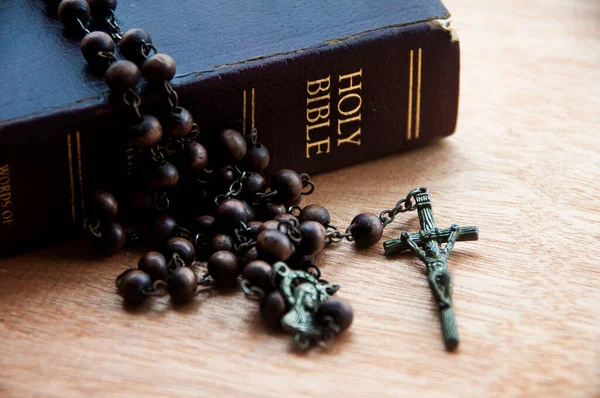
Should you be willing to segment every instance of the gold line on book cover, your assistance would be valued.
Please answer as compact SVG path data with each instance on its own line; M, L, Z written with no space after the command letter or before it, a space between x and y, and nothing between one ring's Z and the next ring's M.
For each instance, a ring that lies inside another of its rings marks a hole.
M411 140L412 128L412 104L413 82L413 68L414 54L414 50L411 50L410 53L409 79L408 94L408 103L407 126L407 140Z
M68 133L67 136L68 161L69 165L70 187L71 201L71 211L72 219L75 224L76 221L75 197L74 178L73 162L72 147L72 137L70 133Z
M251 132L253 132L255 127L255 90L256 89L252 88L251 95Z
M245 89L243 92L243 127L242 125L243 132L243 136L246 137L246 129L247 109L247 92Z
M81 150L81 144L80 133L78 130L76 133L76 139L77 161L77 169L79 180L80 206L81 214L82 219L84 214L84 198L83 191L84 193L83 184L82 159Z
M417 80L417 87L416 100L415 131L415 138L418 139L420 130L420 116L421 94L421 80L422 58L422 50L420 47L418 50L418 57Z

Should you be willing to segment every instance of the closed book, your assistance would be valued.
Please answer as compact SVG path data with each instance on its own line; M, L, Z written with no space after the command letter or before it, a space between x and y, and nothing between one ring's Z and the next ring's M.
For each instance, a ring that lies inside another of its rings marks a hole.
M170 54L177 63L177 74L172 82L179 94L180 105L191 111L202 134L210 134L228 126L248 135L253 129L271 152L271 169L290 168L305 173L319 173L421 146L433 139L453 134L456 124L459 84L459 43L448 25L449 13L439 0L426 0L349 2L329 0L283 2L230 0L226 2L185 0L174 2L149 0L116 9L117 21L124 30L140 26L149 32L158 51ZM67 35L55 15L42 1L4 7L2 11L2 86L0 116L0 253L7 253L63 239L81 230L86 210L86 193L96 186L108 187L118 193L127 188L128 146L120 126L129 109L110 99L105 81L88 68L78 49L81 38ZM165 95L141 85L142 112L154 112L167 107Z

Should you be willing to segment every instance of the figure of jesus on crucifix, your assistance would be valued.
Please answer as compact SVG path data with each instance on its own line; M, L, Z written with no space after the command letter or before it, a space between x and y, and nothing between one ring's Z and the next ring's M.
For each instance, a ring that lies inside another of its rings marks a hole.
M447 260L456 241L469 241L478 239L478 228L473 226L459 227L455 224L446 229L440 229L436 227L433 216L429 192L426 188L421 188L414 191L412 197L415 201L421 227L421 231L411 234L404 232L399 239L392 239L384 242L385 254L389 256L398 252L411 249L425 264L428 271L428 281L440 312L440 317L444 341L447 349L451 351L458 347L459 341L455 318L452 306L452 288L451 277L447 269ZM440 245L446 243L443 249Z

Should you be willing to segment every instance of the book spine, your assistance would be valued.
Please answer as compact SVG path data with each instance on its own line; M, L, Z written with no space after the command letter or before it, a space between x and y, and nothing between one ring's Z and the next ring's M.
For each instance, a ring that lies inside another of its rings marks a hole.
M223 66L212 71L179 77L174 81L183 106L191 111L202 132L210 132L225 127L232 127L247 135L255 128L260 141L268 147L272 155L271 169L291 168L300 172L319 173L421 146L434 138L453 134L456 124L459 83L459 43L435 20L402 27L385 28L348 38L336 38L318 47L234 65ZM63 239L82 228L85 211L85 192L98 185L119 191L126 189L127 163L127 147L117 126L124 110L107 105L95 106L77 104L45 116L5 122L1 125L0 140L0 253L4 254ZM143 97L146 113L159 108L165 98Z

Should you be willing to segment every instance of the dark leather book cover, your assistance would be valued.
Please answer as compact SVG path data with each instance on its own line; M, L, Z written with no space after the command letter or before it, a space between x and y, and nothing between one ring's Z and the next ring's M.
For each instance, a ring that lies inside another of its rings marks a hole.
M456 124L459 84L459 43L446 24L449 14L439 0L345 2L336 0L285 2L232 0L225 2L180 0L175 3L149 0L117 8L117 20L124 29L141 27L148 31L159 51L171 55L177 63L177 74L173 82L179 93L182 105L191 111L202 132L208 134L226 126L248 134L254 127L272 155L272 168L292 168L301 172L318 173L421 146L434 138L453 134ZM90 72L79 52L79 38L66 36L56 16L46 9L44 1L8 1L0 12L1 73L0 116L0 254L62 239L81 229L85 212L85 194L96 185L118 190L126 186L128 148L118 124L127 110L109 101L104 78ZM165 98L142 87L143 111L164 108Z

